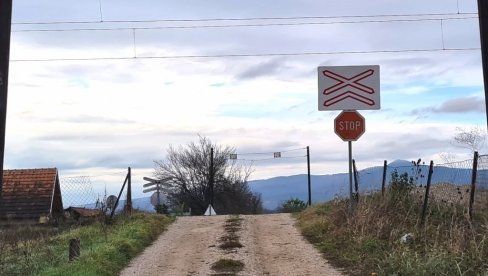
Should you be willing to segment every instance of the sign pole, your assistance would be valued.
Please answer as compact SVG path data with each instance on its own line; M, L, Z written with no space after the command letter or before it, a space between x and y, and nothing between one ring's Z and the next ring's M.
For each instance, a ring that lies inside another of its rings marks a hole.
M349 183L350 201L350 205L349 203L350 210L352 213L353 207L353 180L352 161L352 142L350 141L348 141L349 157Z
M9 58L10 50L11 25L12 11L12 0L1 0L0 3L0 218L1 216L3 199L2 201L2 197L3 176L4 156L5 142L6 126L7 101L8 89Z

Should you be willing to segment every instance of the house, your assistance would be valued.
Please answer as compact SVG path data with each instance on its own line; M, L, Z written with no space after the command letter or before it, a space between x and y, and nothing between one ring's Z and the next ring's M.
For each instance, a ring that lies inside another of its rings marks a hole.
M58 172L57 168L45 168L41 169L29 169L7 170L3 170L3 186L1 194L0 207L0 220L24 220L37 221L41 222L47 219L57 218L63 215L63 207Z

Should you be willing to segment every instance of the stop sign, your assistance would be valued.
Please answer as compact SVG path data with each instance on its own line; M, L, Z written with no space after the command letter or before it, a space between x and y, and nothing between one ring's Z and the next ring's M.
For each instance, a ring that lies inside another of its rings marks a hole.
M365 132L365 118L356 111L343 111L334 119L334 131L342 140L347 141L354 141L358 140L361 135Z

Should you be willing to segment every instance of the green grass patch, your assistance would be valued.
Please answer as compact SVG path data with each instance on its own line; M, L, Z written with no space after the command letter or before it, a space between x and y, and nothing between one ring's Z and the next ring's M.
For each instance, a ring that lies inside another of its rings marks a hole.
M162 215L136 213L131 216L118 218L110 225L98 222L88 225L78 227L32 239L24 235L16 235L14 243L0 243L0 275L117 275L128 263L130 259L138 254L161 234L172 221L169 217ZM68 262L69 239L80 238L80 258L76 261ZM6 239L9 234L5 231L0 233L0 239Z
M240 261L236 260L228 259L221 259L211 265L211 269L219 273L236 273L242 271L244 267L244 263Z

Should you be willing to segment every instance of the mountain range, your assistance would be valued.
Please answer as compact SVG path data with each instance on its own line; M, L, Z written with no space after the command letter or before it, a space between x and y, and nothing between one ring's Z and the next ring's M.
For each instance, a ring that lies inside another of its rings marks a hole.
M283 202L292 198L297 198L307 202L308 200L308 179L306 174L286 176L280 176L267 179L249 181L249 186L252 191L261 194L263 202L263 207L268 210L274 210ZM311 192L312 203L328 201L336 197L344 197L349 195L349 173L337 173L339 174L319 175L311 175ZM414 166L412 162L403 160L397 160L387 165L385 186L391 181L391 174L395 169L399 175L406 173L412 178L417 186L424 186L427 182L429 166L424 164ZM450 183L456 185L467 185L471 183L472 168L455 168L440 166L435 166L432 178L432 184L443 183ZM358 171L357 177L358 181L359 192L362 193L381 190L384 166L377 166ZM149 197L133 199L133 207L141 210L154 211ZM488 179L488 171L480 170L478 173L478 179ZM122 206L125 202L121 201L118 206Z

